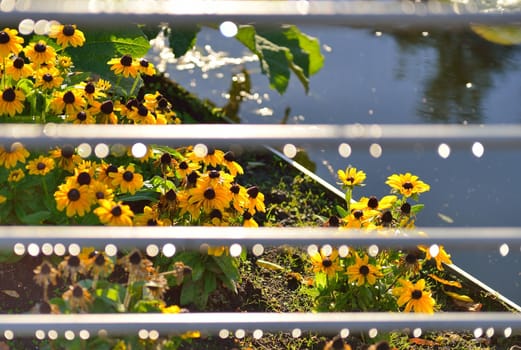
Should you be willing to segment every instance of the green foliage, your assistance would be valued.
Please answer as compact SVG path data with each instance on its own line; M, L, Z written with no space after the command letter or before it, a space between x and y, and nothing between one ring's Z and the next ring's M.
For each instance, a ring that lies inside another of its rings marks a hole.
M173 24L170 24L168 30L166 31L168 38L169 44L176 58L177 57L181 57L196 44L197 35L201 28L199 25L183 25L181 26Z

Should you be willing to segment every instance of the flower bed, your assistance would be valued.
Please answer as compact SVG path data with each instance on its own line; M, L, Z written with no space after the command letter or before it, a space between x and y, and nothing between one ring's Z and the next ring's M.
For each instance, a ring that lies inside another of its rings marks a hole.
M2 313L78 313L242 311L300 312L343 311L423 312L508 310L504 306L445 268L452 261L443 246L372 250L325 246L319 248L277 247L268 249L264 255L232 254L227 247L208 246L203 250L149 256L137 249L122 251L115 257L87 246L74 253L32 257L3 254L2 275L13 276L13 282L2 284ZM146 145L131 148L120 145L95 150L69 145L57 145L50 150L28 149L18 142L0 148L0 223L10 225L224 226L322 226L379 231L401 228L412 229L423 206L418 199L430 187L413 174L390 174L386 182L390 187L390 194L358 198L355 187L363 185L366 173L349 165L337 173L345 191L345 200L338 200L270 154L235 153L200 145L175 148L163 145ZM112 46L118 55L103 62L116 74L107 80L74 69L74 60L85 41L83 33L73 25L54 25L47 36L34 35L27 44L15 30L7 28L0 32L0 53L4 57L0 109L1 119L8 122L50 122L85 124L165 124L191 121L190 116L180 111L166 93L168 86L160 79L140 77L154 76L154 65L139 56L139 36L133 38L130 45ZM196 330L178 336L144 340L135 335L119 339L45 339L37 341L39 348L94 348L98 349L211 347L218 348L246 347L347 349L371 345L377 349L446 346L457 348L504 346L512 341L491 335L475 337L464 334L439 333L419 335L396 332L369 338L360 333L348 336L309 334L294 340L281 334L265 335L262 339L204 338ZM9 339L1 345L26 349L33 340Z

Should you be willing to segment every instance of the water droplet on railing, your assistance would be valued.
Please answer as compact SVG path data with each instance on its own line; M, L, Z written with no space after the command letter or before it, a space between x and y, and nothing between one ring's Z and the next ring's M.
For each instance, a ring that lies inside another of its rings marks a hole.
M71 341L75 339L75 334L72 330L68 330L64 332L64 335L65 339Z
M510 327L506 327L508 328L505 328L504 332L504 336L507 338L511 336L512 332L512 328Z
M237 329L235 333L235 337L238 339L240 339L244 338L246 334L245 330L241 329Z
M293 338L299 338L302 334L302 333L301 329L297 328L296 328L292 330L292 334L291 332Z
M240 256L242 252L242 248L240 244L235 243L231 245L229 250L230 254L232 257L236 257Z
M45 339L45 332L42 330L36 330L35 333L35 338L38 338L36 339L41 340Z
M504 257L508 255L509 253L509 248L508 244L504 243L499 247L499 251L500 255Z
M219 29L222 35L229 38L233 37L238 33L238 29L237 25L233 22L229 21L225 21L220 24Z
M79 335L80 338L84 340L86 340L90 338L90 334L89 331L84 329L85 330L80 330Z
M78 155L83 158L88 158L92 153L92 147L87 143L83 143L78 146L77 151Z
M5 330L4 333L4 338L7 340L12 340L14 337L14 332L10 330Z
M113 244L107 244L104 250L106 255L110 257L116 256L116 255L118 251L117 247Z
M348 337L350 333L349 329L345 328L340 330L339 334L341 338L346 338Z
M254 339L261 339L263 335L263 331L261 329L258 329L254 330L252 335Z
M494 333L495 332L493 327L491 327L487 329L485 333L488 338L489 338L493 337Z
M30 243L27 248L27 251L29 255L34 256L38 256L40 252L40 249L38 245L34 243Z
M170 243L167 243L163 246L162 251L163 255L166 257L171 257L175 255L176 249L175 245L174 245Z
M377 245L373 244L374 245L369 246L367 250L368 254L372 257L376 257L379 252L379 247Z
M159 253L159 248L157 245L153 244L149 244L146 248L146 254L150 257L154 257L158 255Z
M479 328L476 328L473 332L474 338L478 338L482 336L483 334L483 329L478 327Z
M139 159L145 157L148 151L148 149L146 145L142 143L136 143L132 146L131 151L132 154L135 158Z
M30 35L34 30L35 21L31 19L22 19L24 20L20 21L18 28L19 33L23 35ZM2 1L2 5L7 1L3 0L5 1ZM1 8L1 4L0 6Z
M76 256L80 254L81 250L81 249L79 245L75 243L71 243L68 247L68 251L70 255Z
M375 328L371 328L370 330L369 328L368 334L370 338L375 338L378 334L378 330Z
M208 153L208 147L204 144L196 144L193 149L194 155L199 158L204 158Z
M312 244L307 247L307 253L311 256L312 256L318 252L318 248L317 245L313 244Z
M48 338L52 340L56 340L58 337L58 332L55 330L49 330L47 334Z
M352 151L350 145L346 143L341 143L338 148L338 151L341 157L346 158L348 158L351 154Z
M152 340L157 340L159 337L159 332L156 330L151 330L149 333L149 339Z
M53 246L52 244L48 243L44 243L41 248L42 253L47 256L48 256L52 255L54 251Z
M108 156L110 151L109 146L103 143L99 143L101 144L97 144L94 149L94 152L97 158L102 159L107 157Z
M449 145L443 143L438 146L438 150L437 150L440 157L444 159L448 158L450 155L451 150L450 149Z
M264 252L264 248L262 244L258 243L259 244L255 244L252 248L252 253L256 256L261 256Z
M420 328L415 328L412 333L413 335L413 337L418 338L422 335L422 329Z
M62 243L58 243L54 245L54 254L58 256L62 256L65 255L66 251L66 247Z
M143 340L147 339L149 335L149 332L145 329L140 329L138 332L138 337Z
M339 256L343 258L348 256L349 254L349 247L346 245L342 245L338 248L338 252Z
M46 20L42 19L37 21L34 26L34 30L35 34L41 35L45 35L49 32L51 24L48 20Z
M431 256L431 257L436 258L439 253L440 250L438 245L436 244L432 244L429 248L429 252Z
M295 145L291 144L286 144L285 146L284 144L283 151L284 155L289 158L293 158L295 157L297 153L297 149Z
M475 157L480 158L483 156L484 152L484 146L479 142L474 142L474 143L472 146L472 152Z
M25 245L22 243L16 243L13 248L13 251L15 254L20 256L25 254Z
M370 145L369 150L370 155L374 158L380 158L382 154L383 151L381 145L375 143Z
M332 246L328 244L326 244L322 246L321 251L324 256L330 256L332 254L333 250Z
M227 329L221 329L218 334L221 339L224 339L228 338L230 333L229 332Z

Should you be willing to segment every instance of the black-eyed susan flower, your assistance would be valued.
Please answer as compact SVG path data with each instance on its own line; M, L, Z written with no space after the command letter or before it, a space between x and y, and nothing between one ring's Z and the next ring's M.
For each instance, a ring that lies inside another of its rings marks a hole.
M85 288L78 284L74 284L76 285L71 285L67 291L63 293L62 298L68 305L72 312L76 312L85 313L89 311L89 308L93 301L93 299L89 291Z
M323 350L352 350L351 346L347 343L346 343L342 337L336 336L325 344Z
M49 157L46 157L42 155L39 156L39 157L28 162L26 166L26 168L31 175L45 175L54 169L55 165L55 163L53 159Z
M439 245L437 251L437 255L433 256L430 247L425 246L423 245L419 245L418 248L425 253L426 257L425 258L426 262L428 260L434 259L436 264L436 266L439 271L444 271L443 264L452 264L451 257L451 255L446 252L443 245Z
M34 76L35 74L35 87L38 87L45 91L49 91L59 87L62 85L64 79L61 75L61 73L57 68L53 67L43 67L36 70Z
M3 166L8 169L13 168L17 165L18 162L22 163L26 163L26 160L30 155L29 151L19 142L14 142L9 149L5 149L1 144L0 147L0 166Z
M368 197L361 197L359 201L351 203L350 209L355 210L382 210L389 209L397 199L397 197L393 195L388 195L378 200L378 198L374 196Z
M420 279L414 284L408 280L400 278L398 287L393 288L392 293L398 297L397 303L399 307L405 305L404 312L410 312L410 311L433 314L434 310L435 300L431 297L431 292L425 290L425 279Z
M395 191L407 197L429 191L430 190L430 186L419 179L419 177L410 173L404 174L394 174L388 177L387 181L385 183L391 187Z
M144 104L140 103L136 107L132 107L131 112L130 110L127 114L127 118L131 120L136 124L156 124L156 120L154 116L151 112Z
M101 99L105 99L107 95L104 91L98 88L96 82L92 81L88 81L90 82L84 82L80 83L77 87L80 91L83 90L83 95L88 102L88 103L92 105L95 101L100 101Z
M245 211L242 216L243 222L243 226L246 227L258 227L258 223L255 221L253 216L249 211Z
M54 62L56 58L56 52L53 47L49 45L43 40L38 40L40 41L31 43L25 47L23 51L26 57L34 64L39 65L44 64L50 62Z
M67 56L61 55L57 55L57 61L58 65L62 70L66 71L71 67L73 63L71 58Z
M134 219L134 226L165 226L165 224L159 217L159 212L157 207L144 206L142 214L137 214Z
M113 70L116 75L121 75L125 77L130 77L134 78L138 76L139 72L139 64L129 55L125 55L120 58L114 58L108 61L107 64L111 65L110 69Z
M236 162L235 154L231 151L229 151L224 154L223 159L223 165L227 168L231 175L235 177L239 174L243 174L245 172L244 171L242 167L239 163Z
M247 207L248 210L253 213L258 212L265 212L264 195L264 194L260 192L257 186L252 186L247 189L246 192L248 196L248 200Z
M25 94L21 90L17 88L7 87L2 91L0 99L0 115L4 115L6 114L12 117L17 114L22 112L24 108Z
M138 61L138 63L137 68L139 72L140 73L149 76L155 75L156 73L156 71L154 65L144 58L143 58Z
M118 168L116 165L108 163L103 162L98 166L97 171L97 179L102 182L104 183L111 188L116 188L112 185L113 177L110 176L111 173L115 173L114 174L118 172Z
M77 280L78 274L86 274L86 269L82 261L79 256L75 255L71 255L64 258L58 265L58 270L65 279L69 278L74 284Z
M190 197L188 198L189 210L194 218L199 218L199 210L201 209L208 214L215 209L222 211L229 207L231 198L229 190L222 186L210 186L206 187L202 186L197 186L189 190Z
M206 155L202 156L202 157L197 154L198 153L192 152L189 155L189 159L195 162L203 162L203 164L215 168L223 163L224 157L224 152L221 150L210 147L209 148L208 146Z
M352 210L350 214L342 219L344 225L343 227L355 229L368 229L368 230L376 228L376 226L374 222L380 213L379 211L375 210Z
M83 216L91 210L91 205L93 201L91 193L87 185L79 185L73 181L69 181L64 184L60 185L54 195L56 202L57 208L60 212L66 209L66 214L69 218L75 215Z
M237 183L234 183L230 185L229 189L231 193L231 199L233 207L239 213L243 211L246 206L246 203L249 203L248 195L245 188Z
M102 278L106 278L112 273L114 269L114 265L113 261L102 252L94 252L94 254L89 258L88 271L95 280Z
M332 249L331 252L327 252L323 249L320 249L320 251L316 251L310 256L311 262L313 266L313 272L318 273L324 273L330 278L335 277L337 272L341 271L343 268L339 265L338 252L336 249Z
M91 111L87 109L88 110L83 110L79 112L74 115L67 115L66 120L66 121L71 122L74 124L95 124L96 120L94 116L92 115Z
M71 89L66 91L55 91L52 99L49 106L51 110L57 114L65 114L70 115L75 114L83 110L88 106L81 93L81 92L75 89Z
M113 200L114 198L114 193L112 189L105 183L101 181L97 180L93 180L90 185L89 189L93 195L94 199L97 201L104 199L107 200Z
M381 277L382 275L378 266L369 263L369 258L366 254L362 259L356 252L355 254L355 264L347 267L346 274L350 282L356 282L357 286L361 286L367 283L373 286L376 282L377 278Z
M190 174L199 170L200 166L198 163L190 161L191 160L183 160L178 163L176 168L176 172L180 179L181 178L185 178Z
M99 207L93 210L98 217L101 223L111 226L132 226L133 222L132 221L134 214L128 205L126 205L121 202L115 202L108 200L103 199L98 201Z
M6 65L6 71L5 69L6 74L10 76L15 82L23 78L27 78L32 76L34 72L31 66L25 63L24 59L21 57L16 57L8 61Z
M76 25L67 24L61 25L56 24L52 26L48 35L52 38L56 39L56 42L64 48L68 46L76 47L81 46L85 43L85 38L84 34L81 30L77 29Z
M410 273L415 274L419 273L422 267L422 262L420 259L421 251L418 249L413 249L415 250L406 251L402 257L400 258L399 265L405 271Z
M0 33L0 57L4 58L8 57L12 54L17 55L23 49L22 45L24 41L23 38L19 37L17 30L8 28L4 28Z
M365 172L361 170L357 170L357 168L351 167L347 167L345 171L343 170L338 170L337 173L339 179L342 185L351 188L355 186L359 186L362 185L366 178Z
M119 170L115 173L110 173L109 176L113 179L112 182L113 186L119 186L119 188L122 193L126 193L135 194L137 190L141 189L143 185L143 176L135 171L134 165L130 164L126 168L122 166L117 169Z
M75 148L71 145L63 145L65 146L55 148L49 152L50 156L55 159L56 163L59 167L68 171L73 172L76 165L80 163L82 159L76 152Z
M11 171L10 172L8 176L8 182L18 182L22 180L25 176L25 174L22 169L15 169Z
M102 124L118 124L118 118L115 112L115 106L113 100L106 100L102 102L94 101L90 111L94 114L97 114L99 118L99 122Z
M5 203L7 201L7 197L2 195L0 195L0 204Z

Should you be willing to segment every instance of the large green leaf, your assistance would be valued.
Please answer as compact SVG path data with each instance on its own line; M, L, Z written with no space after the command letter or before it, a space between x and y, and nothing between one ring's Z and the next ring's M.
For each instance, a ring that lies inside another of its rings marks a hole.
M177 26L171 24L169 27L168 36L170 48L171 48L176 58L177 57L181 57L196 44L197 35L200 30L200 25L189 25Z
M277 30L272 29L268 30L266 29L257 31L253 26L247 25L239 26L239 28L236 38L251 51L255 53L259 58L262 72L267 75L270 81L270 86L282 94L287 89L291 70L301 82L307 93L309 89L309 76L319 71L322 67L324 62L324 58L320 51L320 46L318 40L303 33L295 26L286 25Z
M111 30L86 30L85 35L87 39L85 45L81 47L71 48L67 49L70 54L77 69L97 74L106 79L112 80L113 75L107 62L111 59L116 57L120 57L126 54L130 55L135 58L139 58L146 55L150 47L149 41L141 29L134 25L125 27L111 28Z

